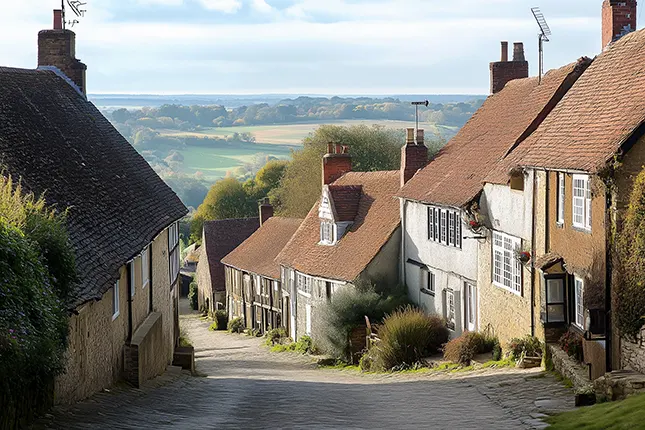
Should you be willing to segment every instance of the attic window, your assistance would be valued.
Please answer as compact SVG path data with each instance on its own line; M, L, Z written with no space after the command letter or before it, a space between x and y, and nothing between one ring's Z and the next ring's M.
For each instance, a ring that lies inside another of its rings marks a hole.
M523 172L517 172L511 175L510 183L511 190L524 191L524 183L525 179L524 174Z
M321 221L320 231L321 241L320 239L321 244L326 245L333 245L337 242L336 235L337 229L335 223L328 221Z

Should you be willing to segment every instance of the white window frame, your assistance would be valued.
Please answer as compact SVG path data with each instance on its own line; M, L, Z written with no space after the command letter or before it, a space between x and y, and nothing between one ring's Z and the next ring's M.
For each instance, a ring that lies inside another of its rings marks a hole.
M306 275L297 272L296 279L298 292L308 297L311 297L312 291L312 278Z
M565 174L563 173L558 173L558 183L557 216L557 224L564 225L565 219L566 183Z
M456 328L456 317L455 296L454 291L450 289L445 289L445 297L446 301L445 306L445 318L448 325L450 329L455 330Z
M508 291L520 296L522 295L522 272L523 270L521 262L517 259L516 254L521 248L521 239L494 230L492 245L492 256L493 284Z
M130 264L130 271L129 269L130 275L129 280L130 286L129 284L130 290L130 297L134 297L136 293L136 284L135 279L136 281L135 264L136 257L134 261L133 259L129 264Z
M320 224L320 236L321 240L320 243L324 245L334 245L336 242L336 233L337 229L335 224L332 222L327 220L323 220Z
M435 294L436 290L436 275L431 271L429 269L426 273L427 278L426 279L426 289L433 294Z
M312 329L312 307L309 303L306 306L306 333L307 335L311 335Z
M587 175L573 174L572 193L572 200L573 204L572 217L573 226L584 230L591 231L591 204L592 200L591 195L590 177Z
M462 245L462 235L461 216L460 211L451 210L428 206L427 209L427 216L428 240L436 242L443 245L461 249Z
M146 288L150 281L150 261L149 257L150 253L150 246L148 246L141 252L141 271L142 285L142 289Z
M585 325L584 298L584 279L576 276L574 278L574 319L573 323L578 327L583 330Z
M171 286L174 287L175 283L179 278L180 266L180 257L179 236L179 232L178 221L169 226L168 230L169 262L169 274L170 278Z
M114 285L113 290L113 310L112 321L114 321L120 314L120 295L119 297L120 289L120 282L121 281L117 280Z

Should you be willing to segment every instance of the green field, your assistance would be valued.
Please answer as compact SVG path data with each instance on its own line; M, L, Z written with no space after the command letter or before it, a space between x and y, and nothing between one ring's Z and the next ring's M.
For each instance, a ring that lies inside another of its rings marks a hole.
M256 139L256 143L238 143L224 144L216 146L188 146L178 151L184 156L181 173L192 175L199 172L205 180L212 182L224 177L226 173L246 164L255 162L259 159L270 156L286 160L290 155L292 149L297 149L301 144L303 139L323 124L343 125L345 126L361 124L371 125L376 124L392 128L402 129L408 127L414 127L414 123L398 121L357 121L333 121L322 123L303 123L288 125L248 126L204 129L197 132L186 132L174 130L159 130L161 135L175 137L202 137L217 136L222 137L229 136L235 133L251 133ZM442 126L426 123L420 123L420 127L424 128L429 132L442 135L447 140L456 133L456 128Z

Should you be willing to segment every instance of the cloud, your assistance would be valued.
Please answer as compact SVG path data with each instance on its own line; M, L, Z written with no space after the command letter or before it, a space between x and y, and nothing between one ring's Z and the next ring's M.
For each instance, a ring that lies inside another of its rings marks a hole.
M199 0L202 6L207 9L231 14L236 12L242 8L242 4L241 0Z
M274 11L273 7L266 2L266 0L251 0L251 7L256 11L262 13L271 13Z

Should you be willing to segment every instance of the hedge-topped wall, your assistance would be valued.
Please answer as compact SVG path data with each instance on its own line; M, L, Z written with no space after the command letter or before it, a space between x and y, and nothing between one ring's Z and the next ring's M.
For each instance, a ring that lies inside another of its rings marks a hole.
M65 214L56 212L46 207L44 201L28 194L23 194L20 186L14 186L10 178L0 177L0 403L2 410L0 417L0 429L23 427L35 415L48 409L52 405L54 377L63 371L68 329L67 302L76 278L74 256L65 228Z

